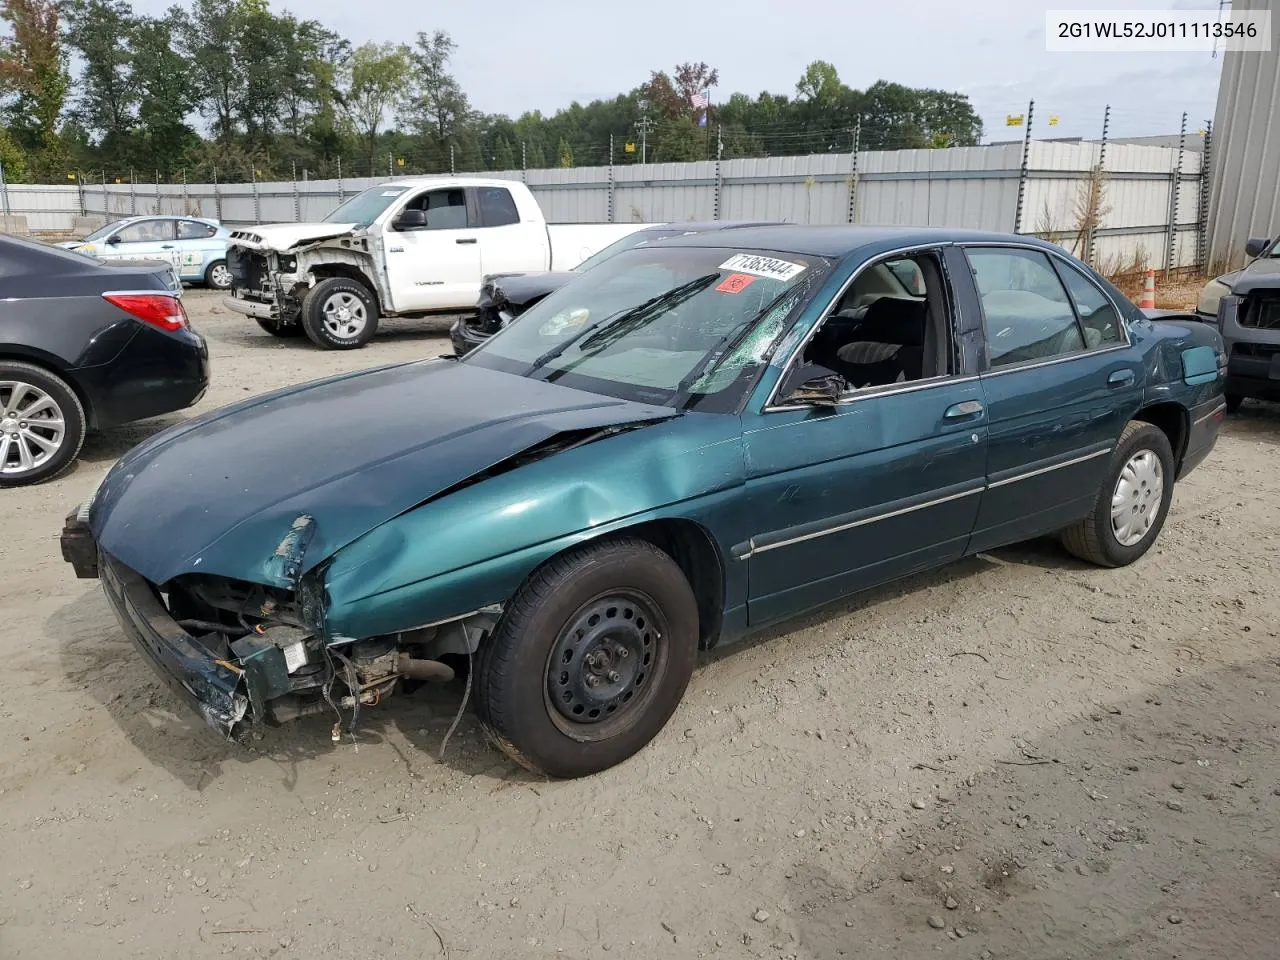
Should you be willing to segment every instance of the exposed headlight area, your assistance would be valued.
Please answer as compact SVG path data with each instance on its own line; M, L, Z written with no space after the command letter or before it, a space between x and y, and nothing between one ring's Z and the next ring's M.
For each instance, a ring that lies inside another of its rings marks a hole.
M1216 316L1218 312L1221 299L1230 294L1230 287L1217 278L1208 282L1202 290L1197 307L1197 312L1207 315Z

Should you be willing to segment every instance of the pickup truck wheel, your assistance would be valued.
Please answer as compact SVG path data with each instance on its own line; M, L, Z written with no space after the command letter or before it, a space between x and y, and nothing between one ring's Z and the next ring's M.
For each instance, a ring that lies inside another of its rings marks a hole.
M1176 467L1168 437L1159 427L1140 421L1130 421L1124 430L1114 451L1093 512L1087 517L1063 531L1061 537L1066 550L1079 558L1103 567L1120 567L1131 563L1143 556L1156 540L1164 524L1172 498Z
M305 332L299 323L293 323L287 324L277 319L255 318L259 326L266 332L276 337L283 338L295 338L303 336Z
M49 371L33 365L19 362L0 362L0 487L14 487L42 482L57 476L72 464L81 448L86 433L86 415L80 400L67 383Z
M301 323L306 334L316 345L326 349L354 349L364 346L375 334L378 321L378 305L371 292L361 283L342 277L321 280L304 297L301 308Z
M699 625L697 604L688 580L670 556L644 540L625 538L590 544L549 561L531 575L509 604L492 637L482 645L476 680L477 712L489 735L508 756L535 773L560 778L580 777L604 770L637 753L664 727L683 696L696 662Z
M232 287L232 279L230 271L225 260L217 260L207 268L205 276L205 283L207 287L217 290L226 290Z

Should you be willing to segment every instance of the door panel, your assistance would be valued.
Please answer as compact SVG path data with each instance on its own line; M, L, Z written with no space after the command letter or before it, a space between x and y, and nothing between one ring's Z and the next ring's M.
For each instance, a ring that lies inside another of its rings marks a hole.
M177 245L174 221L157 218L137 221L124 226L113 235L119 238L119 243L102 244L99 256L104 259L115 260L139 259L165 261L178 270L181 264L180 252Z
M976 246L965 249L972 271L957 288L962 298L972 296L983 314L989 366L981 378L989 419L987 482L969 551L977 552L1057 530L1090 512L1109 466L1109 455L1125 425L1141 403L1143 373L1140 363L1109 316L1105 298L1073 267L1034 249Z
M758 532L746 547L749 566L749 620L753 625L776 620L861 589L959 558L965 550L978 511L986 461L986 426L981 385L977 378L963 378L859 398L832 411L813 409L764 413L744 423L748 515L757 519Z
M394 307L398 313L456 308L473 305L478 298L482 274L480 243L482 230L472 227L464 191L455 187L421 192L409 200L402 209L414 208L426 210L428 218L427 228L398 231L386 225L383 237L386 253L387 276Z
M476 194L481 226L481 261L484 274L529 272L547 270L550 266L550 247L545 226L540 222L522 221L510 190L503 187L476 187Z

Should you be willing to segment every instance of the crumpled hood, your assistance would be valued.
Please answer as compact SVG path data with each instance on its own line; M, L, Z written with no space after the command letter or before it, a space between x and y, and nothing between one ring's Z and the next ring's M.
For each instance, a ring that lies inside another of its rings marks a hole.
M302 243L315 242L348 234L357 228L358 224L317 222L313 223L283 223L252 226L232 231L229 240L230 244L254 250L269 250L284 252Z
M499 306L508 303L520 309L533 300L540 299L581 275L573 271L539 272L498 274L485 276L478 308L490 305Z
M430 360L379 368L294 387L239 403L164 431L130 451L108 474L91 505L90 528L99 547L152 582L162 583L184 573L207 573L280 586L290 586L273 557L301 515L314 520L298 572L306 572L370 530L465 479L560 432L663 419L677 415L674 409L620 400L447 360Z

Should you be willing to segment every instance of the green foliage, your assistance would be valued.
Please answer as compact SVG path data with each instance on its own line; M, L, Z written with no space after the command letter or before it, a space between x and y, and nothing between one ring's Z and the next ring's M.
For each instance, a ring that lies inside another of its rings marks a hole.
M382 175L390 158L406 158L396 173L490 170L640 162L642 135L649 161L692 161L722 156L727 158L849 151L857 131L863 149L929 148L977 144L981 123L964 95L880 81L861 91L846 86L833 64L816 59L804 69L791 95L767 92L716 95L705 119L692 100L718 86L718 72L702 61L655 71L631 90L588 103L572 103L549 115L534 111L515 118L476 111L451 69L457 45L443 30L418 32L411 45L366 43L356 48L319 21L298 17L265 0L182 0L161 17L142 15L126 0L0 0L0 18L9 34L0 40L0 116L7 130L8 169L60 182L71 169L107 170L112 177L178 177L240 179L257 169L263 177L288 176L295 169L314 177L335 176L342 157L345 176ZM78 67L74 87L66 71L69 53Z

